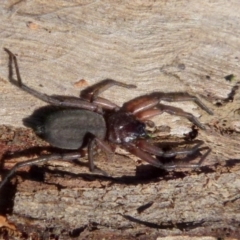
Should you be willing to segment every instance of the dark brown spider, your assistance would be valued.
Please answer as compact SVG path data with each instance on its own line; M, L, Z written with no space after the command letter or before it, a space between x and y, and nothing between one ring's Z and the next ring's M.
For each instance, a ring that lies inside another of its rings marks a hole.
M167 170L175 168L175 165L164 165L159 159L159 157L171 157L180 154L192 154L199 150L199 146L203 143L198 143L194 147L183 150L164 152L158 147L148 142L145 123L154 116L166 112L170 114L185 117L200 128L206 129L193 115L175 107L165 105L160 103L161 100L170 102L177 101L193 101L200 107L210 114L212 113L198 98L187 93L169 93L157 92L147 95L141 96L126 103L121 107L104 98L99 97L99 94L114 85L126 88L136 88L136 86L123 83L114 80L108 79L89 87L81 92L80 97L54 95L50 96L39 92L23 84L21 79L16 57L13 53L6 49L5 50L9 55L9 81L21 89L49 104L49 105L37 110L29 117L23 120L25 125L30 126L37 134L48 142L53 146L62 149L76 150L72 152L64 154L54 154L40 157L16 164L10 171L3 180L0 185L0 190L17 169L23 166L30 165L55 159L69 160L81 157L80 150L87 142L88 149L89 167L90 171L97 171L103 173L103 171L94 167L93 156L93 149L96 143L99 148L108 153L113 153L112 149L107 142L111 144L117 144L131 153L144 160L156 167ZM12 60L14 63L17 77L17 81L13 79ZM188 165L188 167L197 167L197 164Z

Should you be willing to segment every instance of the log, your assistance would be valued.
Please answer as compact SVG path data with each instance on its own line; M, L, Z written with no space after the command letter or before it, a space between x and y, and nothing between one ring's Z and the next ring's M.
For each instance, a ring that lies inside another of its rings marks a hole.
M156 91L167 92L186 92L198 96L215 114L210 116L191 102L166 103L180 108L195 115L206 127L206 131L199 130L198 135L193 141L184 141L185 135L191 131L191 121L178 117L165 114L152 118L157 127L152 133L153 142L176 148L192 146L196 141L204 141L204 148L201 154L206 154L206 147L212 149L199 169L179 169L168 172L153 167L128 153L118 149L113 159L107 160L104 154L100 153L96 157L96 165L108 173L109 177L90 173L88 169L87 157L74 162L52 161L47 164L20 169L0 194L1 234L13 234L27 238L33 235L36 239L48 237L66 239L73 236L82 239L155 239L167 236L199 237L203 236L239 238L240 214L239 205L240 201L239 186L240 163L239 76L239 10L240 4L236 1L224 1L200 3L193 1L138 1L128 2L106 1L95 2L74 0L70 2L28 1L13 1L0 4L1 12L0 28L1 46L9 49L17 56L22 79L27 85L44 93L50 94L79 96L79 92L86 87L107 78L138 85L136 89L130 90L116 87L103 93L102 96L120 105L135 97ZM10 84L8 77L8 55L2 48L0 66L0 117L0 129L1 177L16 163L58 150L50 147L30 130L23 127L22 119L28 116L36 109L46 104ZM202 156L196 156L196 162Z

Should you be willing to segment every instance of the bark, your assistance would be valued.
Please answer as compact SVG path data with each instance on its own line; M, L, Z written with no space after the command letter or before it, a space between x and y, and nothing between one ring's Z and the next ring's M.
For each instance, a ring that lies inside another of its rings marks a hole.
M135 1L131 3L127 1L102 1L98 2L82 1L61 2L37 1L9 1L1 4L0 27L1 46L9 49L17 55L22 79L29 86L47 94L70 95L78 96L82 89L103 79L110 78L127 83L134 83L139 88L130 90L117 87L107 91L101 95L120 105L135 97L155 91L172 92L184 91L197 96L215 113L212 117L190 102L178 103L174 105L194 114L206 127L206 131L199 130L197 138L188 145L193 145L196 140L204 140L204 146L212 149L199 170L179 169L169 173L146 164L142 161L118 149L113 159L109 161L100 153L96 158L96 165L108 173L109 177L89 173L86 158L73 162L52 161L42 166L21 169L1 193L1 213L12 225L7 224L2 220L3 232L22 235L26 238L32 234L35 238L59 237L68 239L69 235L81 239L93 238L118 239L154 239L166 236L213 236L217 237L230 236L239 238L240 214L239 204L240 200L239 186L240 162L239 78L239 10L240 5L238 1L211 1L203 3L183 1ZM11 85L8 80L8 55L1 49L0 73L1 133L2 176L18 161L23 161L57 149L49 149L46 143L37 138L31 130L22 127L22 119L44 104L40 101ZM172 142L177 142L182 147L188 147L183 135L191 131L191 124L188 120L165 114L152 118L158 128L152 134L156 142L173 146ZM207 153L204 148L202 154Z

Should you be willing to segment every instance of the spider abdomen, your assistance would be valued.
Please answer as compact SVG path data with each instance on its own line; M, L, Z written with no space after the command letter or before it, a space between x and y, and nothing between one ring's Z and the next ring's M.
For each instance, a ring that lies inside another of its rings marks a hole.
M80 148L85 142L87 145L87 141L90 135L95 136L101 139L105 138L106 130L106 125L102 115L87 110L77 109L67 109L51 108L47 106L37 110L29 117L24 120L25 125L33 128L36 134L51 144L51 146L57 147L63 149L70 149L74 150Z

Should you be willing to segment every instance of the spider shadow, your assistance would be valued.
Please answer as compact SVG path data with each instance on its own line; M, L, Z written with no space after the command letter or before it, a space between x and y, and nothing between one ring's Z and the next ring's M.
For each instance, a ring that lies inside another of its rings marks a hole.
M146 165L141 165L136 167L136 176L131 176L125 175L120 177L104 176L99 174L91 173L83 173L77 174L71 173L67 171L57 169L55 170L50 170L44 166L47 163L39 165L34 165L30 166L29 172L24 172L18 171L17 175L22 177L24 179L29 179L41 182L44 181L44 176L47 172L51 174L55 173L63 176L67 175L72 178L82 178L87 181L98 180L106 181L110 181L114 183L125 184L135 184L141 182L142 184L147 183L157 178L164 179L174 179L186 177L187 173L185 172L175 171L171 171L171 174L167 171L163 169L154 167L154 166L148 164ZM30 158L33 154L41 156L41 153L44 151L50 152L51 154L58 153L64 154L65 153L71 152L71 150L65 150L49 146L47 147L34 147L30 148L17 152L13 154L9 154L9 152L6 152L1 163L2 167L6 160L13 158L23 157L28 157ZM167 151L168 149L165 147L170 145L175 147L187 143L179 143L174 142L170 143L160 143L159 146ZM84 167L88 168L89 166L88 162L84 162L77 160L68 160L79 167ZM188 162L199 156L198 154L191 154L191 157L187 156L180 161ZM176 161L174 156L169 158L161 158L164 164L169 164L165 162L170 162L170 164ZM4 176L6 171L2 171ZM63 160L66 162L67 160Z
M192 229L197 228L203 225L204 221L203 220L199 222L186 222L174 223L170 221L166 223L158 224L146 221L141 220L136 218L129 215L119 214L120 215L131 222L137 223L137 224L145 226L149 228L160 229L169 229L171 230L175 228L180 230L183 231L188 231Z
M88 182L95 181L97 180L103 182L110 182L110 185L118 184L121 185L129 185L148 184L152 182L159 182L163 180L167 181L175 179L181 179L189 175L189 171L187 172L173 171L169 172L159 168L157 168L148 164L146 165L141 165L136 167L136 174L133 176L124 175L119 177L110 176L106 176L89 172L90 173L73 173L68 171L56 169L52 170L46 167L46 163L42 165L34 165L30 166L30 170L27 172L23 171L19 171L14 175L26 180L33 180L37 182L44 182L45 178L45 174L57 175L64 178L65 177L73 179L82 179ZM11 214L13 209L14 201L14 197L17 191L17 180L14 184L9 181L4 186L1 190L0 194L5 197L0 197L0 214ZM10 155L7 151L4 155L4 161L2 161L2 164L7 160L14 157L28 156L30 157L34 154L38 154L40 155L43 150L53 153L59 152L66 153L65 150L58 149L51 147L35 147L27 149L15 153ZM83 162L79 160L70 160L73 164L82 167L88 168L88 162ZM45 183L56 186L60 190L66 188L58 183ZM204 166L204 172L208 171L215 171L210 168L208 169ZM199 169L190 171L196 171L200 174L202 172L201 168ZM3 177L7 172L8 171L3 171Z
M47 147L33 147L12 153L9 151L5 151L1 158L0 167L1 178L4 179L4 178L10 170L3 169L4 164L9 160L15 158L26 157L30 158L34 155L41 155L42 151L53 152L64 152L60 149L59 149L49 146L45 146ZM13 207L14 203L14 198L16 194L17 190L17 179L16 181L15 179L15 183L11 183L11 181L7 181L5 185L0 189L0 214L11 214L12 212ZM44 171L43 173L44 168L41 169L40 167L36 165L31 165L30 168L29 172L25 172L21 170L14 174L16 180L19 175L22 179L26 179L34 180L40 182L44 181Z

